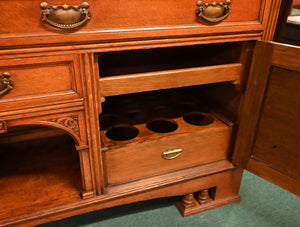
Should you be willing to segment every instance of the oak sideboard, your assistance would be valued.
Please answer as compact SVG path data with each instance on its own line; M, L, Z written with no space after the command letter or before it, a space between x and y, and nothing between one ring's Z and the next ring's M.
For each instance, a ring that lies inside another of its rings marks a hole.
M280 0L207 0L203 1L185 0L141 0L115 1L50 0L46 2L34 0L1 0L0 5L1 10L0 29L0 226L22 226L35 225L109 207L162 197L183 196L176 206L184 217L241 200L239 190L243 168L293 193L300 195L300 120L300 48L272 42L278 19L283 14L285 3Z

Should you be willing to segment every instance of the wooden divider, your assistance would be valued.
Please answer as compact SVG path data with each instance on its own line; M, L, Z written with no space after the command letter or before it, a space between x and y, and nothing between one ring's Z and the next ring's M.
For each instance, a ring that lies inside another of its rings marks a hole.
M100 78L100 87L102 96L109 96L127 94L131 93L155 90L182 87L189 86L212 83L239 80L240 78L242 64L238 63L234 63L230 64L219 65L200 67L181 69L160 71L143 73L122 75Z

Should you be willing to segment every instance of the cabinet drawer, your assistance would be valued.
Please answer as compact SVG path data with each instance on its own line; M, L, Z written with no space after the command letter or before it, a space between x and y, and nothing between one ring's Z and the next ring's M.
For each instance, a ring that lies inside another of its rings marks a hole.
M194 132L181 135L172 135L168 138L161 137L160 139L155 140L133 145L129 147L124 147L108 150L105 155L106 161L107 181L108 185L119 184L151 176L158 175L178 170L183 169L210 162L226 159L228 150L231 132L231 128L225 125L216 119L212 125L203 127L197 133L196 130L197 126L186 126L194 129ZM177 152L182 152L178 157L169 160L162 157L164 153L172 152L176 153ZM177 119L178 127L185 127L187 123L183 122L181 119ZM140 126L138 131L143 132L143 126ZM178 132L182 130L177 128Z
M92 0L87 1L89 5L88 9L91 15L90 19L82 25L74 30L60 28L56 28L42 21L41 16L42 9L40 5L41 1L33 0L29 1L9 0L2 0L0 4L2 11L2 17L6 19L6 26L0 27L0 33L6 38L26 36L30 37L39 36L39 43L44 42L40 37L44 35L56 42L68 42L92 41L106 39L121 39L149 37L159 37L189 35L210 34L239 32L237 33L262 31L264 27L260 24L262 12L261 7L265 1L257 0L231 0L230 7L230 12L224 19L214 23L208 22L204 19L198 19L196 15L197 5L198 0L180 0L176 1L166 0L163 1L159 0L152 1L140 0L117 1L104 0L100 1ZM76 23L69 22L68 16L64 16L64 19L59 18L57 23L65 23L71 26L66 26L66 28L70 27ZM47 2L49 6L62 6L66 1L55 0ZM80 5L85 1L81 0L67 1L68 6L75 6ZM202 2L210 4L215 0L205 0ZM62 32L69 38L61 39ZM122 34L121 30L125 30L130 33ZM222 4L227 0L220 0Z
M206 163L227 159L232 127L225 124L211 113L204 104L194 101L188 96L183 98L176 93L170 95L169 91L164 92L160 91L162 94L156 96L154 91L147 94L138 94L116 97L108 97L106 102L103 105L103 112L100 118L100 125L103 150L106 170L107 184L110 185L119 184L161 174L188 168Z
M0 74L5 75L9 75L9 79L13 85L12 89L6 92L5 93L6 86L2 84L2 89L3 93L0 97L0 107L1 111L6 110L19 109L51 104L62 102L73 99L78 99L82 97L79 78L78 59L76 55L63 55L59 56L40 57L24 58L19 58L0 61Z

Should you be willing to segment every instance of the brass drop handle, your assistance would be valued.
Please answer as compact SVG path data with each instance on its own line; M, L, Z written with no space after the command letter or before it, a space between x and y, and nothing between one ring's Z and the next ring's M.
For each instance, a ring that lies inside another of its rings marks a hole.
M0 96L3 95L9 91L13 89L14 85L13 81L10 79L11 75L10 73L6 72L5 72L0 75Z
M225 0L225 2L221 2L205 3L202 1L198 1L197 4L196 16L209 22L215 23L219 22L223 20L230 14L231 10L230 8L231 0Z
M91 18L91 14L88 10L89 6L88 2L84 2L80 5L76 5L70 6L66 4L59 6L54 6L48 5L48 3L43 1L40 5L42 9L41 18L42 21L54 27L60 28L63 29L69 29L76 28L84 24L90 20Z
M173 159L181 155L182 153L182 148L174 146L175 147L171 147L165 150L162 154L162 158L169 160Z

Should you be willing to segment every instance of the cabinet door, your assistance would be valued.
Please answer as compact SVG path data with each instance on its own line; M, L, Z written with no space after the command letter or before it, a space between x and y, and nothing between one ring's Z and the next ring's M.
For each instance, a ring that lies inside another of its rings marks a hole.
M238 166L242 167L259 176L295 194L300 195L300 47L258 41L255 50L249 79L243 103L233 158L233 163Z

